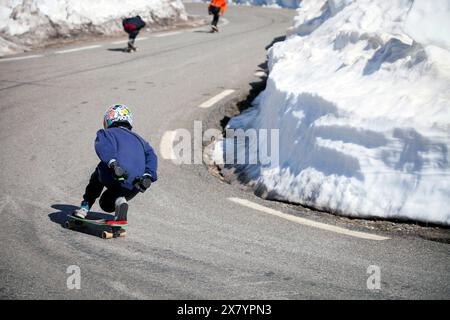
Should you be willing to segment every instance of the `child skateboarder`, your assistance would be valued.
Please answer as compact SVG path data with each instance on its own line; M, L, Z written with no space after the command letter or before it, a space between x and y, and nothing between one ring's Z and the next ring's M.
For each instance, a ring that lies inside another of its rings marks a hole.
M220 16L223 15L226 9L227 5L227 1L225 0L211 0L210 4L208 6L208 11L210 15L213 15L213 19L211 23L211 28L212 28L211 32L218 32L219 30L217 26L219 19Z
M91 176L83 197L80 208L74 212L74 216L84 219L95 202L100 196L99 205L106 212L115 212L115 220L127 221L128 202L140 192L145 192L157 178L157 157L152 147L141 137L132 131L133 115L126 105L117 104L109 107L104 115L103 128L98 131L95 142L95 150L99 158L100 162Z
M139 15L138 16L130 18L123 19L122 22L123 27L125 31L126 32L127 32L129 36L127 52L136 51L137 51L137 47L135 47L134 43L137 36L142 28L144 28L146 24Z

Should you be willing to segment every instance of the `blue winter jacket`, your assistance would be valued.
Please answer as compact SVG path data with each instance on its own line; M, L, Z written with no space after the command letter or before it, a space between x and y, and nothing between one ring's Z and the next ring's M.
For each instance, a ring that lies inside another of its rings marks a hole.
M95 143L95 150L101 161L100 165L98 166L100 174L100 180L107 186L117 185L117 182L113 179L112 171L108 168L108 164L112 159L116 159L121 167L128 172L128 178L121 186L127 189L137 191L133 184L134 178L141 176L145 173L149 173L152 177L153 182L157 180L157 157L152 147L142 137L128 129L123 127L114 127L106 129L102 129L97 132Z

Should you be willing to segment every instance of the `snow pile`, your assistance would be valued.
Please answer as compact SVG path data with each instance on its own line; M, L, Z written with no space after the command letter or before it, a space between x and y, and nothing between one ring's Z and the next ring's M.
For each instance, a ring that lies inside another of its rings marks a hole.
M405 23L405 32L409 35L416 41L424 45L435 45L450 50L450 21L449 17L450 5L450 1L446 0L441 0L425 1L415 1L409 13Z
M252 128L279 129L279 163L268 165L256 165L226 166L225 171L234 170L242 180L251 184L259 194L271 199L285 200L349 216L397 218L450 225L450 46L450 0L389 0L303 0L286 41L275 44L269 51L270 74L266 88L254 102L254 107L229 121L229 128ZM216 145L222 151L224 143Z
M266 6L271 7L295 8L298 8L300 4L301 0L233 0L232 2L237 4L250 5Z
M231 3L244 5L261 6L280 8L298 8L302 0L229 0L226 2ZM209 0L184 0L183 2L187 3L190 2L205 2L209 3L211 1Z
M94 1L88 0L1 0L0 5L0 55L22 51L28 48L45 44L53 39L68 38L85 34L107 35L122 32L121 18L139 15L147 22L150 27L164 26L176 21L187 20L187 16L181 0L98 0Z

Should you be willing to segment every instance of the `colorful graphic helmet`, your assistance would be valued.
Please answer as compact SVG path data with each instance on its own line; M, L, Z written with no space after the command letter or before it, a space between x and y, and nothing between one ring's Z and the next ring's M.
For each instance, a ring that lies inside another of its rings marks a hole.
M105 129L110 128L110 127L118 124L122 124L129 125L130 130L133 124L133 115L131 111L129 110L127 106L121 104L117 104L109 107L105 113L104 118L103 125Z

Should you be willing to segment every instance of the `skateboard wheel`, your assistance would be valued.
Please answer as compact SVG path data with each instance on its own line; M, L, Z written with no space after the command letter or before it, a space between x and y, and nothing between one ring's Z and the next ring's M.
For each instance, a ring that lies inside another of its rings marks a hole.
M123 230L123 231L119 233L119 237L125 237L127 234L127 232Z
M102 234L102 238L105 239L109 239L113 238L113 233L107 232L108 231L103 231Z
M112 232L104 231L102 233L102 238L105 239L109 239L121 237L125 237L127 233L125 230L121 230L116 232L117 231Z
M65 228L69 229L73 229L74 227L73 223L69 222L71 221L66 221L64 224Z

